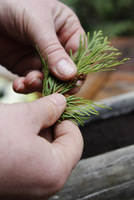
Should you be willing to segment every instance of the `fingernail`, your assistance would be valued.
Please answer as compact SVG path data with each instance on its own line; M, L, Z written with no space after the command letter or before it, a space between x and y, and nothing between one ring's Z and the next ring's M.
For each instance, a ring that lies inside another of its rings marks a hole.
M24 84L21 83L21 85L20 83L16 89L16 91L19 91L20 89Z
M38 85L42 84L42 80L38 78L35 78L31 80L28 84L31 85L34 81L35 83L35 80Z
M52 94L46 97L47 98L59 106L62 107L66 105L66 99L63 95L59 94L55 94L57 93L53 94Z
M64 74L64 76L69 75L75 73L76 70L72 63L68 62L68 61L64 59L58 62L60 63L57 64L57 68L56 69L57 73L63 76Z

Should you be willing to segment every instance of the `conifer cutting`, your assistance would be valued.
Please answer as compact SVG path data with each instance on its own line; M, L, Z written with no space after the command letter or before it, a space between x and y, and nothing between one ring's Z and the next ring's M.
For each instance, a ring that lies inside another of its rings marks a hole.
M115 70L115 68L114 67L122 64L129 58L125 58L122 60L117 60L118 56L121 54L115 47L111 46L110 42L109 42L107 37L103 37L102 31L98 31L98 32L95 31L92 38L91 39L90 33L88 33L82 37L81 35L80 38L79 43L79 47L75 55L74 56L71 49L70 52L70 56L77 68L77 73L75 77L70 81L62 81L53 76L49 71L49 63L48 59L45 60L39 51L38 47L37 50L42 64L44 76L42 94L42 96L46 96L56 92L65 95L69 92L68 91L75 87L77 87L76 84L78 80L85 80L87 75L88 74L100 72L104 71ZM67 106L64 112L61 116L59 120L60 121L66 119L70 120L77 124L78 123L82 125L84 125L85 120L89 118L90 118L91 114L99 115L98 110L97 112L96 107L100 107L105 108L105 106L101 105L96 102L92 100L85 100L81 97L76 97L75 95L71 95L66 97L67 102ZM46 57L47 59L47 54Z

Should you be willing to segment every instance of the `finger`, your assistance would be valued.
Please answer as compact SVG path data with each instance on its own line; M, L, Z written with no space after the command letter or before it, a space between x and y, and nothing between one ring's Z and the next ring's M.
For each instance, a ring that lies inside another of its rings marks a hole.
M79 160L81 156L83 148L83 139L80 131L78 127L73 123L67 120L66 120L61 123L56 125L55 126L55 131L54 135L55 139L53 143L53 147L54 147L57 154L56 157L57 161L59 161L59 166L63 166L62 167L61 171L67 175L67 177ZM66 170L66 174L65 172Z
M81 133L78 127L73 123L67 120L66 121L62 121L60 124L56 124L54 127L54 135L55 139L52 143L48 143L40 138L38 138L40 143L35 146L39 145L40 153L39 157L41 158L42 163L41 165L42 170L47 170L47 175L46 173L45 181L50 178L50 173L52 178L51 177L52 182L51 187L51 191L54 191L54 193L60 190L64 185L69 175L79 160L81 156L83 148L83 141ZM49 152L49 154L44 154L44 152ZM47 162L48 164L46 169L46 166Z
M42 72L40 71L35 70L37 71L32 71L28 73L25 79L25 85L32 90L41 92L42 88L43 79L44 77Z
M78 93L81 88L81 87L84 83L85 82L80 80L76 82L78 83L75 84L76 87L75 87L68 92L68 94L72 95Z
M25 82L25 77L19 77L21 78L16 78L13 82L13 90L18 93L22 93L25 94L29 93L29 88L26 87ZM30 92L32 92L31 90Z
M31 39L34 46L37 45L43 57L46 58L44 51L46 52L48 59L50 70L56 77L62 80L68 80L74 77L77 71L75 64L73 62L70 57L65 50L59 41L58 37L57 37L54 18L52 15L53 14L48 13L48 19L44 19L36 20L35 23L36 23L34 27L31 27L30 32L32 36L32 38ZM62 26L65 21L59 24ZM45 24L45 28L42 27L42 24ZM36 26L36 30L35 28Z
M58 20L55 20L56 29L57 27L56 31L58 35L58 38L63 47L65 48L69 55L71 49L74 54L77 50L79 46L80 34L82 37L85 33L84 29L83 29L77 16L70 8L65 5L60 2L60 4L62 4L62 12L60 14L61 21L61 25L59 29L59 26L58 28L59 22Z
M50 16L49 25L47 20L46 22L45 20L45 30L41 29L43 30L36 32L34 30L34 45L37 44L41 53L45 59L45 53L42 53L45 51L47 55L49 64L50 70L56 77L62 80L69 80L75 76L77 71L77 69L75 65L69 55L69 52L71 48L74 54L77 50L79 46L79 42L80 36L84 34L84 31L77 17L69 8L62 4L62 8L60 14L60 20L56 20L59 19L58 15L54 22L56 24L53 24L53 18L52 20ZM37 25L37 30L39 30L41 26L38 26L41 24Z
M43 74L42 72L35 70L37 71L32 71L27 74L26 77L20 77L14 80L13 83L13 87L14 91L18 93L22 93L26 94L31 92L35 92L36 91L41 92L42 88Z
M45 55L46 52L46 54L48 59L50 72L55 76L60 79L65 81L70 79L74 77L76 74L77 70L75 65L65 50L61 45L60 42L59 42L54 30L49 30L48 29L49 34L48 36L48 33L45 33L43 38L39 41L37 41L38 46L41 53L43 57L47 57ZM51 27L49 28L51 29ZM45 51L45 53L43 52Z
M85 32L80 23L79 20L75 14L74 13L70 16L72 17L67 18L66 23L64 23L64 24L58 33L58 38L60 42L65 49L68 54L70 54L70 49L71 49L74 55L77 51L79 47L79 44L80 36L84 36ZM83 40L83 37L82 38Z
M51 126L59 119L64 110L66 106L66 99L63 95L54 93L56 94L49 95L49 96L38 99L28 104L29 106L28 108L31 115L31 121L33 122L34 126L34 130L33 130L36 134L40 132L41 129L50 127Z
M54 135L55 139L53 143L51 143L45 140L40 137L36 137L36 142L32 150L35 150L36 160L35 165L39 166L38 176L41 178L39 180L44 182L44 186L45 186L47 182L47 189L48 187L48 182L49 184L49 190L51 187L51 195L59 191L64 185L68 177L72 170L80 159L83 148L83 141L80 130L79 129L76 125L71 122L66 120L54 126ZM33 168L37 169L36 166Z

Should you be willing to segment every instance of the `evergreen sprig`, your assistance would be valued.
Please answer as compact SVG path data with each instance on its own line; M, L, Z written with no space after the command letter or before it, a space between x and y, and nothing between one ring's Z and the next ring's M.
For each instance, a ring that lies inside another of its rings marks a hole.
M88 34L83 36L83 39L80 35L79 47L75 55L74 56L71 49L70 52L70 56L74 63L76 64L77 68L77 74L73 80L69 81L62 81L53 76L49 71L49 63L47 58L46 62L37 48L37 50L39 54L41 61L43 69L44 76L43 85L42 95L45 96L49 95L53 93L60 93L64 95L70 90L75 87L78 80L85 80L87 74L92 73L96 73L96 72L113 70L115 66L123 64L126 59L127 61L127 58L124 59L120 61L117 60L117 58L120 54L117 49L110 45L110 43L107 38L102 36L102 31L94 32L94 34L92 38L92 40L89 33ZM81 97L77 97L73 95L69 95L71 96L66 97L67 101L67 106L64 112L61 116L59 120L64 119L68 119L74 122L75 123L79 123L84 126L84 121L88 118L90 118L90 115L93 114L97 115L99 114L95 107L97 106L102 107L104 108L105 106L98 104L93 101L89 100L85 100Z
M99 112L95 109L96 105L98 108L98 106L102 108L106 108L106 106L102 105L100 105L91 100L85 100L81 97L77 97L73 95L69 95L71 96L66 97L67 102L67 106L65 111L64 112L61 116L60 119L68 119L72 121L76 124L78 123L82 125L84 125L85 120L88 120L90 118L91 114L98 115L99 115Z
M87 38L85 35L84 38L84 43L82 42L82 38L80 38L79 47L74 57L71 50L69 51L71 52L70 54L72 59L76 65L78 70L77 73L78 74L86 74L98 72L103 71L115 70L114 69L110 67L113 67L122 64L123 64L126 59L121 60L123 61L118 61L117 58L121 53L119 53L117 49L110 45L110 42L109 42L107 37L103 38L102 35L102 31L98 31L98 32L95 31L92 39L90 39L90 33L87 34Z

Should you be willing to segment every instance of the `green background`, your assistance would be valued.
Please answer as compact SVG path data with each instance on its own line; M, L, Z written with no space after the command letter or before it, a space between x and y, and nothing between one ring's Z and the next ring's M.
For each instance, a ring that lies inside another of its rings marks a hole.
M79 18L80 21L82 25L86 32L92 32L96 30L103 30L104 35L111 37L120 36L129 36L134 35L134 0L62 0L62 2L72 8Z

